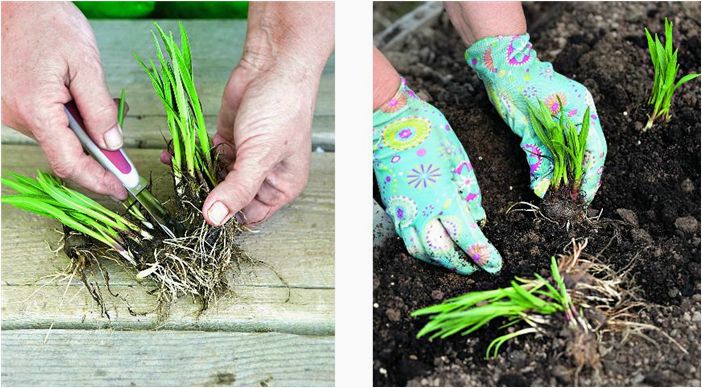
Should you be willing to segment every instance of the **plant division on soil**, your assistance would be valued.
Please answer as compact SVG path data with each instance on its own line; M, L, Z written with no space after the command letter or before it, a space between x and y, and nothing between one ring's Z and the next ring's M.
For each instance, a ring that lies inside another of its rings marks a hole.
M541 59L552 62L555 70L586 85L594 98L609 147L602 184L587 216L600 220L575 224L567 230L529 212L506 211L519 202L540 203L529 187L528 168L519 140L503 122L490 103L481 82L463 62L464 45L445 16L412 34L401 48L384 53L417 93L431 102L445 114L474 163L489 221L482 229L505 259L500 275L476 274L467 278L410 258L399 238L374 251L374 385L450 385L473 386L510 385L700 385L700 82L694 79L678 89L672 101L670 122L661 122L646 131L653 74L644 28L663 34L665 16L674 23L674 43L678 49L679 76L700 71L700 3L528 3L524 5L532 41ZM491 323L467 336L454 335L445 339L415 338L428 321L425 317L412 317L411 312L472 291L509 287L514 277L549 276L550 256L562 254L573 239L588 242L585 252L621 275L625 270L630 280L627 290L637 295L643 306L631 310L637 323L655 325L658 329L635 333L619 332L602 336L597 347L600 366L579 369L568 353L574 343L566 330L520 337L503 344L495 359L484 359L490 342L504 333L499 322Z

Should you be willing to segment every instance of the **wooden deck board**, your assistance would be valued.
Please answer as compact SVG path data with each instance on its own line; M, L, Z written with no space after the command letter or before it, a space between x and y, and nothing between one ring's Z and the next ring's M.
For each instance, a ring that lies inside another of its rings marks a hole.
M186 299L177 304L167 325L178 328L198 327L203 329L220 327L229 330L268 330L311 333L333 333L334 316L334 153L314 153L309 182L305 192L294 202L280 211L260 227L258 233L242 236L242 245L252 256L269 264L282 275L291 288L292 300L285 303L287 289L272 271L262 267L253 272L245 271L237 283L242 285L236 296L220 300L220 308L195 319L195 307ZM3 204L2 223L3 324L18 328L48 326L52 321L63 327L92 327L102 325L97 307L84 290L79 293L80 283L74 280L65 295L77 295L68 306L63 298L64 288L59 285L48 286L31 295L48 280L41 278L56 273L67 266L69 260L62 254L56 255L50 251L60 242L59 225L56 221L33 215ZM46 169L46 162L39 147L24 145L2 145L3 175L11 171L32 175L37 168ZM111 284L123 291L130 304L145 312L153 303L153 298L147 294L148 284L138 285L133 274L110 262L106 262L105 267L110 273ZM155 178L167 170L158 160L158 150L135 149L127 151L142 172L152 171ZM116 299L113 303L116 313L111 323L115 327L152 327L156 321L155 315L137 319L127 313L125 304ZM162 198L170 186L169 179L160 179L154 193Z
M224 385L247 386L334 386L334 337L303 336L275 333L237 333L178 331L135 332L100 330L53 330L47 335L47 330L4 330L2 341L2 385L13 386L205 386Z
M268 263L286 279L289 289L266 267L242 273L231 293L219 299L206 313L197 316L197 308L188 297L174 303L169 318L160 324L155 313L133 316L127 311L127 303L137 312L147 312L155 307L155 297L148 294L150 282L137 282L133 274L112 262L105 262L116 298L103 291L111 319L101 316L99 309L80 281L50 278L69 264L67 256L50 252L60 242L59 223L2 205L2 381L4 385L48 386L205 385L301 386L334 385L334 154L313 154L309 184L302 196L261 225L259 233L242 236L241 245L254 257ZM92 21L110 89L115 96L125 87L130 109L125 125L125 147L142 174L154 173L156 195L162 198L170 192L170 180L162 176L167 169L157 161L167 129L163 112L147 78L131 54L133 50L145 59L153 55L150 21ZM226 20L187 20L197 84L210 134L214 132L221 94L230 73L240 58L246 29L245 22ZM1 133L3 175L10 171L31 175L39 168L48 170L46 160L34 141L4 126ZM312 149L334 150L334 56L326 64L320 85L312 131ZM176 30L175 21L158 21L166 29Z
M165 148L164 137L170 139L169 133L165 116L134 116L130 114L125 118L124 131L124 146L130 148ZM315 150L319 147L326 151L335 151L335 137L333 132L335 116L331 115L319 115L314 117L312 125L312 149ZM2 143L9 144L36 144L35 140L2 124L1 135ZM215 135L217 116L207 115L205 119L208 130L211 136Z

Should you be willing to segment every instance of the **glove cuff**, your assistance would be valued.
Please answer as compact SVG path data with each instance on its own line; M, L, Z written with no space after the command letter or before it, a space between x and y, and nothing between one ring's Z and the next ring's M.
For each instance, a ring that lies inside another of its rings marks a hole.
M408 87L405 78L401 78L400 86L395 94L389 101L384 104L373 113L373 126L376 127L395 117L407 109L407 108L413 100L418 99L417 95Z
M468 65L475 70L481 80L487 81L495 77L502 77L506 74L511 72L514 68L527 66L532 62L537 61L536 54L531 45L529 33L520 35L506 36L492 36L481 39L472 44L465 52L464 56Z

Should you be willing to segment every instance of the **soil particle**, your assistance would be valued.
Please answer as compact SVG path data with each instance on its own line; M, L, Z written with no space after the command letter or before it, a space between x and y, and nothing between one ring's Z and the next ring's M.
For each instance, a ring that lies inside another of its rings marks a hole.
M694 217L690 216L686 216L684 217L680 217L675 220L675 225L676 229L688 234L695 234L699 232L699 223Z
M681 184L681 190L685 193L691 193L693 190L694 192L695 187L692 181L688 178L686 178Z
M401 316L401 312L397 309L387 309L386 311L386 315L390 321L397 322L400 320Z
M620 208L616 210L617 214L625 221L631 225L634 226L638 226L639 224L638 217L635 212L631 210L623 208Z
M510 205L520 201L540 203L529 187L527 162L518 139L495 112L478 77L468 69L462 57L465 47L445 16L415 34L388 56L413 89L424 93L445 114L471 158L482 192L488 223L481 229L504 257L503 271L495 277L481 272L467 278L410 258L399 238L390 239L388 245L374 249L374 302L383 307L374 309L374 385L457 385L461 386L528 385L700 385L700 240L699 236L700 188L700 81L690 82L679 89L673 101L671 122L642 132L649 110L646 103L653 74L643 34L643 25L661 34L664 15L675 23L675 42L679 50L680 75L699 71L700 2L569 2L565 3L524 3L532 43L542 59L553 62L555 70L586 85L592 92L608 143L608 153L602 185L590 208L603 213L600 221L567 230L528 213L506 212ZM617 270L628 269L635 280L634 286L649 307L634 312L637 322L657 325L661 331L643 331L654 343L636 335L603 337L599 374L585 367L576 380L572 363L563 356L568 340L540 335L519 338L506 344L494 360L483 359L488 345L498 332L499 323L492 324L470 335L431 341L414 337L427 320L409 317L411 311L437 303L438 290L446 299L470 291L504 287L516 276L546 275L550 256L561 252L572 238L589 238L588 251ZM408 369L410 353L428 369ZM398 321L391 321L385 311L393 308L401 313ZM688 232L679 230L676 219L693 218L683 226ZM686 353L660 333L667 333L682 346ZM428 76L419 61L435 73Z
M431 294L432 299L439 301L443 300L444 298L444 293L440 290L433 290Z

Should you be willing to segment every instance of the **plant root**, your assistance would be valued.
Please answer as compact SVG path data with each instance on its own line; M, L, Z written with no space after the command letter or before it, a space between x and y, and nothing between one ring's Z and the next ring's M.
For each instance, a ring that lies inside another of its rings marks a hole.
M71 259L71 266L67 272L76 274L81 280L91 296L100 308L101 316L111 319L100 282L110 295L121 299L126 303L128 312L135 316L156 313L158 326L168 318L171 304L183 296L189 296L199 306L198 317L221 297L232 290L243 270L261 265L271 270L288 289L287 301L290 297L290 289L287 283L277 271L268 264L253 258L239 247L238 236L244 232L252 232L234 217L222 226L215 227L206 223L200 211L209 190L203 179L193 179L182 176L176 182L175 196L164 203L174 210L172 216L183 228L182 234L172 239L157 227L149 231L154 238L146 239L124 238L128 252L134 261L129 261L115 251L98 244L85 236L68 228L64 228L63 250ZM157 303L153 310L137 312L126 299L111 289L109 273L102 266L101 259L111 260L135 275L138 281L147 281L153 286L149 293L156 296ZM146 209L140 208L140 213L147 214ZM127 217L134 217L128 209ZM142 207L136 202L130 206ZM91 280L97 277L102 281Z
M639 254L634 255L630 262L618 272L599 260L602 250L596 256L584 252L587 242L578 243L573 238L571 252L559 255L559 271L563 276L568 292L572 299L573 315L579 324L569 324L571 330L567 330L565 335L568 340L565 351L575 365L574 376L576 384L580 371L587 366L597 373L601 367L601 359L608 351L600 352L601 345L606 343L605 337L614 336L621 336L623 342L632 335L641 337L650 341L654 341L642 332L649 330L657 331L683 351L687 353L675 340L652 324L636 322L638 312L650 306L638 296L639 288L635 285L630 272L640 258Z

